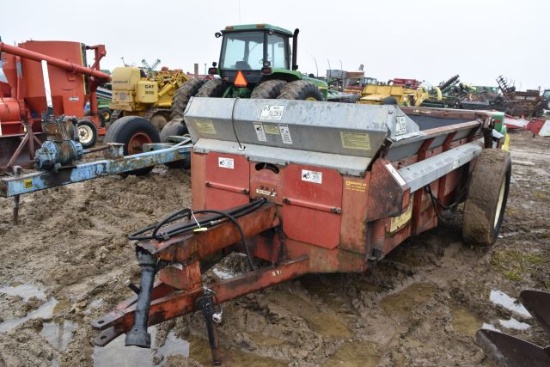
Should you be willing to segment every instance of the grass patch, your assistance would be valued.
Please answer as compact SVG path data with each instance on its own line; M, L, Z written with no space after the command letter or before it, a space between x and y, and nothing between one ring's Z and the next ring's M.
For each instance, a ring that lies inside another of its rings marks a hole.
M523 279L526 274L542 265L550 264L550 257L526 253L516 250L502 250L504 251L495 252L490 261L492 268L494 269L506 278L512 281L519 281Z

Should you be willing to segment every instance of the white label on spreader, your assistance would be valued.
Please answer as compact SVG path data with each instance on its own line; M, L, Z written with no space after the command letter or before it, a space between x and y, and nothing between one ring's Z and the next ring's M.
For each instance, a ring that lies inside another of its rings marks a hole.
M302 170L301 177L302 181L310 182L320 184L322 184L322 172L313 171L307 170Z
M292 144L292 140L290 132L288 125L279 125L279 128L281 135L282 140L284 144Z
M284 111L284 106L266 105L264 105L261 111L260 118L260 120L272 120L279 121L282 119L282 115Z
M262 124L263 123L255 122L254 125L255 130L258 140L263 142L267 141L266 134L266 133Z
M397 135L401 135L406 133L407 131L406 124L406 120L404 116L398 116L397 118L396 116L396 121L395 134Z
M220 168L233 169L234 169L234 159L230 158L218 157L218 165Z

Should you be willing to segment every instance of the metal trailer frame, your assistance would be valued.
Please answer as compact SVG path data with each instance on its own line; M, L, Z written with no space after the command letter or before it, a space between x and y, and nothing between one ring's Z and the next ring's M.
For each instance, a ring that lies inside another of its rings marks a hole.
M104 147L87 150L88 153L104 150L104 159L80 164L54 171L38 171L27 173L22 173L22 168L18 166L14 167L12 176L0 177L0 197L14 197L13 220L14 224L18 224L18 218L20 195L42 190L66 185L111 175L124 174L129 174L133 171L156 165L188 159L192 146L187 138L176 144L158 143L143 144L144 153L124 156L123 151L124 144L118 143L109 143Z
M214 364L221 363L216 326L222 315L215 311L220 303L309 273L338 272L363 272L409 237L435 227L440 219L435 200L442 206L464 199L462 191L473 167L469 164L486 148L500 146L502 136L492 136L494 122L489 112L449 110L409 109L407 115L398 107L302 101L192 98L186 110L185 119L193 139L192 164L193 209L187 208L128 236L136 245L136 255L142 271L141 286L129 285L136 294L119 305L111 313L93 321L92 327L100 332L93 342L101 347L126 332L126 345L151 346L147 327L200 309L205 317ZM251 260L249 273L203 285L201 266L209 266L212 257L232 251L244 252L250 260L255 257L270 263L258 269ZM449 123L444 126L429 126L423 129L411 117L426 125L443 118Z

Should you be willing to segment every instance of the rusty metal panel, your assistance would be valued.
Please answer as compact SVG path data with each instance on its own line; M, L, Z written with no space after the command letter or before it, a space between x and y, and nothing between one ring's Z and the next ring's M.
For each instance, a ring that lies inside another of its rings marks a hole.
M204 183L206 181L205 177L206 171L205 172L206 162L206 155L196 153L191 150L191 157L192 173L191 177L192 197L192 208L195 210L204 209L206 204L206 197L205 195L206 187Z
M205 181L202 185L206 185L205 196L205 204L208 209L225 209L244 204L249 203L249 164L245 157L237 155L218 153L212 152L205 157Z
M340 240L340 248L363 254L367 254L366 241L366 223L368 207L369 183L370 173L364 178L348 177L344 177L343 189L342 212L342 218Z
M316 167L295 165L291 164L285 168L284 181L284 187L283 226L284 232L289 238L327 248L334 248L339 244L342 204L342 178L338 172L334 170Z

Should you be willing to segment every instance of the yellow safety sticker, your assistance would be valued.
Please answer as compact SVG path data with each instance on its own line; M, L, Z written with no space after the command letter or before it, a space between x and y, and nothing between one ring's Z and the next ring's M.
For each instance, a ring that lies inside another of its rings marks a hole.
M273 125L263 124L264 130L266 134L277 135L279 135L279 130L278 126Z
M367 185L363 182L345 181L345 189L348 190L362 192L366 192Z
M406 211L400 215L396 217L392 217L391 220L390 228L390 232L393 233L404 227L410 220L412 218L413 196L411 196L410 200L409 205Z
M213 122L210 120L195 120L195 123L197 127L198 132L204 134L212 134L210 135L216 134L216 131Z
M341 139L343 147L347 149L363 150L367 150L367 151L371 150L370 141L369 135L367 133L347 132L340 132Z
M29 189L33 188L33 186L32 179L25 179L23 182L23 184L25 189Z

